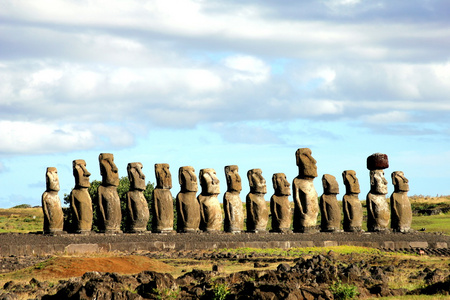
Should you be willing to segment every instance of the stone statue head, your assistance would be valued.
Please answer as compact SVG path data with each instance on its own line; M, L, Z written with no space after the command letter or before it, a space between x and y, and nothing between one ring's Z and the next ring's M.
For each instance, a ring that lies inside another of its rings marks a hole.
M141 191L145 190L146 186L145 180L145 176L142 171L143 166L142 163L138 162L131 162L133 163L128 163L127 168L128 177L130 182L130 190L137 190Z
M317 167L316 165L317 161L312 157L312 153L310 149L308 148L299 148L296 152L296 162L299 169L299 176L302 177L314 178L318 176L317 173Z
M388 183L384 176L384 171L382 170L371 170L370 173L370 177L371 191L369 191L373 194L387 194L388 190L387 189L387 183Z
M194 168L191 166L185 166L179 168L179 181L181 188L181 192L197 192L198 190L197 177L196 177Z
M242 189L242 184L240 175L238 173L238 166L236 165L232 165L228 166L225 166L225 172L227 183L228 191L232 192L234 191L239 193Z
M216 195L220 193L220 189L219 180L217 177L216 172L214 169L210 168L204 168L206 169L201 169L199 173L200 185L202 189L202 194L207 195Z
M290 183L287 181L286 176L284 173L276 173L272 175L272 180L274 191L275 191L275 195L280 196L287 196L291 195Z
M333 175L328 174L324 174L322 178L322 183L324 191L324 194L329 195L335 194L339 194L339 187L338 183L336 179Z
M161 163L159 164L155 164L155 173L157 185L156 188L167 189L171 189L172 187L172 179L171 174L169 168L169 164L165 163Z
M119 184L119 178L118 169L114 162L114 158L113 154L107 153L102 153L99 155L100 171L102 178L102 185L107 186L118 186Z
M49 191L59 191L60 189L58 174L57 169L54 167L48 167L46 173L46 190Z
M392 182L394 186L394 191L397 192L405 192L409 191L409 186L408 182L409 182L407 178L405 178L404 173L401 171L396 171L391 174Z
M73 163L73 172L75 179L75 187L79 187L86 188L90 187L89 177L91 175L86 168L86 163L84 160L78 159L80 160L74 160Z
M263 178L261 169L252 169L247 172L247 175L250 187L250 192L253 193L261 194L265 194L267 193L266 180Z
M342 173L344 184L346 188L346 194L359 194L360 192L360 187L358 179L356 176L356 172L353 170L347 170Z

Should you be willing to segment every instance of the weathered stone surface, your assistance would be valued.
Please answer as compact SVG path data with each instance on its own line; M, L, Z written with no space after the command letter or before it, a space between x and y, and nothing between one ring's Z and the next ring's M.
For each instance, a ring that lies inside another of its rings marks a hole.
M363 214L362 205L360 201L358 196L360 192L359 182L356 176L356 172L353 170L347 170L342 173L344 184L346 188L346 194L344 195L342 203L343 207L343 218L344 216L343 225L344 231L351 232L358 232L362 231L362 226Z
M58 193L60 189L59 180L58 176L57 169L53 167L48 167L46 171L46 190L42 196L42 205L44 220L43 230L44 234L51 234L61 232L63 229L64 218L60 199Z
M386 200L387 188L387 181L384 176L384 170L370 170L370 177L371 189L366 198L367 212L367 223L368 231L373 232L377 232L384 231L388 230L389 219L390 215L389 208L388 204Z
M272 219L272 231L277 232L287 232L290 230L292 217L291 214L291 209L289 199L290 194L291 196L290 186L289 182L288 182L284 173L274 173L272 179L274 193L270 200L270 207Z
M329 174L324 174L322 178L322 182L324 191L320 198L321 224L321 231L328 232L333 232L340 231L341 213L339 205L337 199L337 195L339 192L339 187L335 177Z
M196 194L198 190L197 177L196 177L194 168L190 166L186 166L184 167L180 167L179 172L179 181L181 189L176 198L177 218L177 232L190 232L199 230L200 218L200 208L199 203L196 198Z
M250 191L246 197L247 219L247 232L262 232L266 231L267 224L268 220L268 209L265 201L264 196L267 192L266 182L262 175L262 169L252 169L247 172L248 179L250 186Z
M317 232L317 220L319 209L318 196L313 183L314 178L317 177L317 171L316 160L312 157L310 148L301 148L296 151L296 160L299 170L299 174L293 181L292 187L293 191L294 211L294 219L293 226L295 232Z
M130 183L130 189L127 193L127 208L128 220L127 228L129 232L137 233L138 232L145 232L147 229L147 224L150 216L147 201L145 197L143 192L146 187L145 180L145 176L142 171L143 165L139 162L135 162L127 164L127 170L128 176Z
M201 230L209 232L220 231L222 228L222 212L218 198L218 194L220 193L220 189L219 180L216 175L216 171L211 168L204 168L206 169L201 169L199 173L200 185L202 189L201 194L198 195L197 199L199 203L200 207L200 213L201 217L200 228Z
M225 216L224 221L224 232L233 232L237 233L242 231L244 227L244 214L242 201L240 197L240 193L242 189L242 184L240 175L238 173L238 166L235 165L225 166L225 172L227 183L227 191L224 195L223 201L224 213Z
M378 153L374 153L367 158L367 169L372 170L379 170L388 168L389 166L388 156L386 154Z
M173 220L174 216L173 209L173 198L170 190L172 187L172 179L168 164L164 163L159 164L155 164L155 173L156 177L157 185L153 192L152 211L153 212L152 227L153 232L169 232L173 231Z
M91 231L93 218L92 201L88 189L90 186L89 178L91 174L90 174L86 168L86 161L79 159L81 160L73 160L73 172L75 179L75 186L70 195L70 206L72 211L73 219L74 231L78 233L87 233Z
M390 197L391 213L391 227L393 231L402 232L407 232L411 230L412 216L412 211L410 202L407 193L409 189L408 179L406 179L402 171L396 171L391 174L392 182L394 186L394 191Z
M99 228L101 232L110 233L119 233L121 232L120 228L122 215L121 213L120 200L117 190L119 183L118 169L114 162L114 158L113 154L107 153L102 153L99 155L100 171L102 178L102 183L98 188L98 214Z

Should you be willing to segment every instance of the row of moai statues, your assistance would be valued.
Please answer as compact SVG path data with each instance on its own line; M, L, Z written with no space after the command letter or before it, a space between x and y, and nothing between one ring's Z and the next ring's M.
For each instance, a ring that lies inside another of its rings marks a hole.
M240 195L242 188L241 178L236 165L225 166L227 190L223 198L224 218L218 198L220 191L219 181L214 169L202 169L199 173L201 192L197 196L198 188L197 178L194 168L190 166L180 167L178 175L180 190L176 197L177 232L195 232L201 230L207 232L216 232L222 230L222 220L224 231L236 233L244 230L244 210ZM339 186L334 176L327 174L323 175L322 180L324 192L319 199L312 181L318 176L316 162L308 148L301 148L296 151L296 158L299 174L293 181L292 191L294 204L293 221L293 232L309 233L318 231L317 224L319 209L321 213L320 231L331 232L341 231L341 211L337 198ZM390 212L385 196L387 192L387 184L383 169L388 167L387 155L375 154L368 157L367 166L370 171L371 189L367 196L367 221L368 231L388 231L389 215L391 220L391 228L395 231L406 232L410 230L412 215L407 193L409 189L408 181L400 170L391 174L395 190L391 197L391 208ZM119 233L122 218L119 196L117 190L119 183L118 171L112 154L102 153L99 157L102 182L98 189L98 218L100 231L107 233ZM152 210L152 231L160 233L173 232L173 200L171 192L172 180L168 164L155 164L156 186L153 193ZM128 232L145 232L150 215L147 202L143 193L146 187L142 163L128 163L127 169L130 186L127 196ZM73 167L75 186L70 195L70 204L77 233L87 233L91 231L93 217L92 200L88 192L90 174L87 170L85 160L74 160ZM266 232L269 214L264 196L267 192L266 182L260 169L252 169L247 172L250 190L246 198L246 223L248 232ZM270 210L272 218L272 232L289 232L291 227L292 216L289 198L291 194L291 187L284 173L275 173L272 177L274 193L270 199ZM360 191L359 183L354 170L347 170L342 173L346 191L342 203L344 231L353 232L362 231L363 212L361 203L358 198ZM47 168L47 189L42 198L42 205L44 213L44 233L56 233L63 230L63 215L58 194L59 186L56 168Z

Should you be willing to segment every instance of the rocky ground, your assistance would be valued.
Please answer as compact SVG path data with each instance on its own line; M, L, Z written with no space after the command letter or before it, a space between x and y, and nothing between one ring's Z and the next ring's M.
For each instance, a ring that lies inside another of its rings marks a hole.
M1 272L6 276L15 270L23 270L28 267L28 274L35 277L25 281L13 279L3 280L0 289L0 299L280 299L344 299L343 295L354 295L360 298L412 294L450 294L450 249L410 248L395 250L411 254L402 256L388 255L389 249L368 254L355 253L339 254L332 251L320 254L314 253L294 255L282 253L223 250L207 250L140 252L119 254L122 260L134 257L132 270L125 272L112 263L114 259L105 254L90 261L85 257L69 257L62 261L68 271L77 260L80 265L95 265L97 271L64 276L50 279L39 277L40 271L45 271L54 256L11 256L1 258ZM394 240L438 242L450 242L450 236L417 232L409 234L353 234L343 233L295 234L212 234L180 234L158 235L154 234L136 235L127 234L117 235L94 234L86 236L75 235L47 236L36 234L0 234L0 247L9 243L24 245L48 243L98 243L102 241L115 242L128 242L159 239L190 243L205 241L239 240L278 241L297 239L319 241L344 239L370 241ZM171 271L175 265L181 265L180 273ZM205 262L208 268L199 268L198 265ZM241 265L247 268L236 271ZM99 269L100 264L106 267Z
M54 283L32 279L27 283L6 282L0 292L0 299L203 299L343 299L344 295L354 295L361 298L384 296L396 296L408 294L450 294L450 270L417 266L416 270L407 275L409 281L422 280L426 285L409 291L403 288L395 288L391 282L402 273L402 269L409 267L416 262L406 259L402 259L383 265L383 258L375 256L340 255L330 251L328 253L288 259L279 263L275 268L263 268L268 261L272 261L278 257L254 258L254 268L250 270L228 273L220 266L224 259L233 259L233 253L217 252L200 255L202 259L213 259L216 263L210 271L194 269L174 278L171 274L149 271L144 271L134 275L121 275L117 273L89 272L80 277L75 277ZM195 257L195 253L185 253L181 256ZM253 259L252 254L238 259ZM150 257L158 253L148 253Z

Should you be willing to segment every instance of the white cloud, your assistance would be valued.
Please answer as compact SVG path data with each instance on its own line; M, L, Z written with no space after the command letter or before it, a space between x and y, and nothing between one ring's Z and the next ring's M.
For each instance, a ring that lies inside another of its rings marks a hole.
M270 67L263 61L255 57L242 55L237 55L228 57L224 61L224 65L233 70L232 77L232 81L250 81L254 83L260 83L266 81L269 77L270 71Z
M95 144L95 136L88 130L79 130L70 125L56 126L54 125L24 122L0 121L0 134L2 141L0 148L0 153L16 154L29 153L45 153L64 152L93 147Z
M384 113L376 114L369 116L365 117L364 120L369 123L376 125L379 125L384 127L384 124L389 123L402 123L411 121L411 117L407 112L397 111L392 111Z

